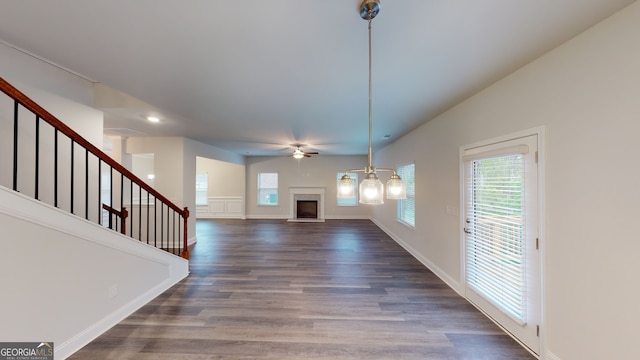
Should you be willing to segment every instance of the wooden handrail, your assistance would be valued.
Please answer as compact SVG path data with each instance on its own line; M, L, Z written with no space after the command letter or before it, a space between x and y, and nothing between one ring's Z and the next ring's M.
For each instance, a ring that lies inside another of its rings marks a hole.
M125 218L128 216L128 212L126 209L126 207L123 207L122 211L120 211L106 204L102 204L103 209L108 211L111 214L115 214L116 216Z
M184 210L180 208L164 196L158 192L115 160L98 148L36 103L24 94L0 77L0 89L6 94L19 101L19 103L42 119L77 143L81 145L107 164L133 181L155 197L169 206L184 217Z
M14 87L0 76L0 90L9 96L43 120L78 144L82 146L112 168L116 170L152 195L172 209L182 217L184 221L184 245L182 256L188 259L187 239L187 233L189 211L187 207L182 209L150 186L145 182L83 137L54 116L23 93Z
M116 215L120 220L120 231L121 233L126 235L126 219L128 216L128 210L124 206L121 211L118 210L108 205L103 203L102 206L103 209L109 212L109 217L112 214Z

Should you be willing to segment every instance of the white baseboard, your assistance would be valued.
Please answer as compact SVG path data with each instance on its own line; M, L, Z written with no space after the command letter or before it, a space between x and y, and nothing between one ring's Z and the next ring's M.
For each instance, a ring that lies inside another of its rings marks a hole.
M546 355L545 359L548 360L561 360L560 357L559 357L554 354L550 352L547 352Z
M325 216L325 219L330 220L371 220L370 216L364 215L328 215L330 216Z
M329 215L325 216L324 220L367 220L372 219L368 216L356 215ZM288 221L289 217L285 215L247 215L242 219L260 219L264 220L275 219L280 220L280 219Z
M289 218L288 215L248 215L247 214L246 219L254 219L273 220L286 220Z
M420 262L460 295L463 296L463 292L460 283L445 272L421 254L414 248L375 219L371 217L371 220L382 230Z
M64 359L70 356L85 346L111 328L145 305L181 280L169 278L132 301L84 330L60 345L55 347L55 357Z
M197 214L196 217L197 221L199 219L242 219L244 216L240 214L221 214L223 215L217 214L212 214L205 213L201 214Z

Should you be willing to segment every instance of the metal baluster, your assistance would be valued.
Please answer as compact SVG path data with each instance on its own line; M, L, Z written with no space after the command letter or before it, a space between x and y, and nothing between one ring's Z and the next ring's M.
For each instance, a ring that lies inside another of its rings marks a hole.
M110 166L109 170L110 182L109 180L110 188L110 194L109 205L112 209L113 207L113 166ZM108 223L109 229L113 229L112 214L111 210L109 213L109 221Z
M59 130L55 127L54 136L54 206L58 208L58 134Z
M138 233L139 231L139 236L138 240L141 241L142 241L142 196L142 187L139 185L138 184L139 190L139 226Z
M70 158L71 158L70 171L70 213L74 215L74 177L75 179L74 172L74 146L75 142L72 138L71 141L71 149Z
M154 196L154 238L154 247L157 247L157 198Z
M129 204L130 210L129 216L130 218L130 237L134 238L133 233L133 208L134 210L133 202L133 181L132 179L128 179L130 180L130 206Z
M162 250L162 245L164 242L164 203L162 200L160 203L160 247Z
M176 229L175 225L176 221L176 212L177 211L173 210L173 225L172 230L173 228L172 235L172 246L173 252L175 255L175 237Z
M147 211L147 239L146 243L149 244L149 238L150 234L149 234L150 210L149 208L150 204L150 195L148 190L147 193L147 201L146 205Z
M36 135L35 144L36 147L35 152L35 192L34 197L36 200L40 200L39 197L39 160L40 126L40 117L36 114L36 132L35 137Z
M122 223L124 214L124 206L123 202L124 198L124 175L122 172L120 178L121 182L120 191L120 221L118 222ZM119 232L122 232L122 226L120 226Z
M85 219L89 221L89 152L87 148L85 148Z
M102 216L103 212L102 207L102 160L99 156L98 159L98 223L99 225L103 225Z
M14 134L13 169L13 191L17 191L18 161L18 118L19 118L18 114L19 104L18 100L14 100Z

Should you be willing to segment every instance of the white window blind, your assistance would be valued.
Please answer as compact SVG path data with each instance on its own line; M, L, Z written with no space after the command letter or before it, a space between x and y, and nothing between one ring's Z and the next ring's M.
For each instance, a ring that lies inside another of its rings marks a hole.
M269 205L273 206L278 205L278 173L258 173L258 205Z
M411 163L397 167L397 173L405 183L406 187L406 199L398 200L397 205L397 216L398 220L412 227L415 227L415 164Z
M466 275L467 284L521 325L526 323L526 293L525 275L524 218L525 201L524 190L524 163L522 153L502 155L486 154L492 157L467 161L465 165L468 174L466 188L467 209L465 230L467 234Z

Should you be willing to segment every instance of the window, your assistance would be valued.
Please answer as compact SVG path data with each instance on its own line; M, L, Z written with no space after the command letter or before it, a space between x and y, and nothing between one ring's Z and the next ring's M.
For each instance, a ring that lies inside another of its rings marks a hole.
M357 185L358 187L358 175L352 173L349 175L353 181L353 196L348 198L343 198L337 197L337 206L358 206L357 192L358 193ZM336 180L337 189L339 189L339 182L341 178L345 173L343 172L338 172L337 175L337 182Z
M273 206L278 205L278 173L258 173L258 205L262 205Z
M400 200L397 201L397 219L401 222L412 227L415 227L415 164L409 164L403 165L397 168L397 173L405 183L406 187L406 199Z
M203 173L201 174L196 174L196 205L208 205L208 173Z

